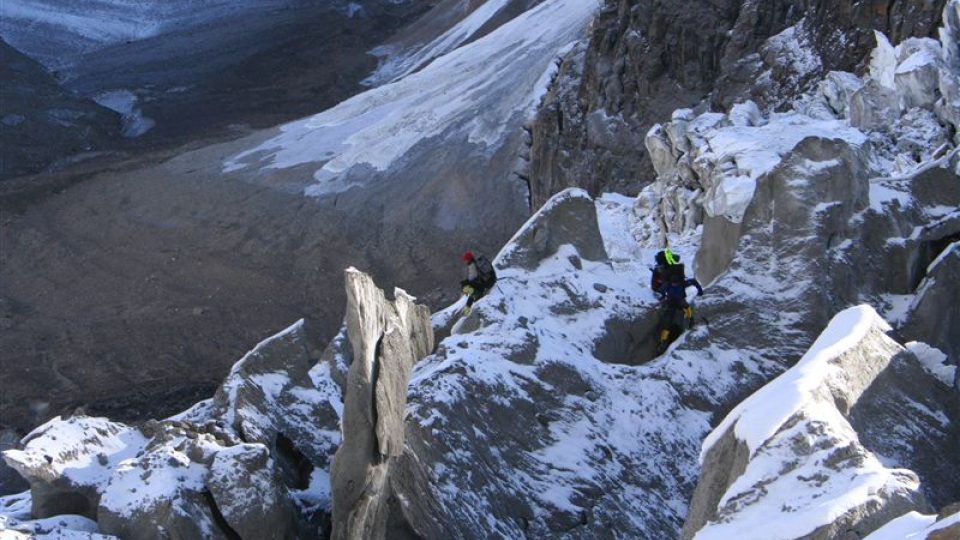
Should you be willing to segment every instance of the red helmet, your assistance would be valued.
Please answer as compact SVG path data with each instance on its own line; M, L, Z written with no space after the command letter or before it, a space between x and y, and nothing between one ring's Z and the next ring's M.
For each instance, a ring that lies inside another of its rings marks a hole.
M474 261L474 255L471 251L467 251L462 255L462 259L463 259L465 263L469 263L473 261Z

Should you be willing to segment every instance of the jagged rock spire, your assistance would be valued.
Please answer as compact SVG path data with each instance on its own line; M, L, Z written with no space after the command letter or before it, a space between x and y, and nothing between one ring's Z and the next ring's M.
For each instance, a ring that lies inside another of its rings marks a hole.
M414 298L398 288L394 290L395 301L389 301L369 276L351 267L345 272L347 297L346 323L354 359L347 376L342 423L343 441L334 458L331 473L333 500L333 538L383 538L385 534L387 501L389 493L389 471L392 459L400 455L404 447L404 422L407 386L414 363L431 352L434 340L429 308L414 303Z

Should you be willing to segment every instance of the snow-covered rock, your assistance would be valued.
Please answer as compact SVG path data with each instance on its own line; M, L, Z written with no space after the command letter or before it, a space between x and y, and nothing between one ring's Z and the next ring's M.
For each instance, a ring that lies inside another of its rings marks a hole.
M331 487L333 495L333 538L387 538L388 501L392 494L388 479L393 461L404 452L404 418L406 413L407 387L411 370L416 362L432 351L434 344L429 310L399 288L394 291L394 301L389 301L369 276L351 268L345 272L348 303L345 320L354 357L347 376L342 427L343 440L334 458L331 470Z
M894 123L900 116L900 100L896 90L884 85L877 80L871 78L859 89L850 96L850 102L848 107L851 126L867 131L883 130Z
M927 509L916 475L908 470L889 469L861 444L847 416L877 377L903 349L884 334L890 327L870 306L860 306L838 313L803 358L795 366L738 405L704 441L701 476L684 529L684 538L831 538L850 530L861 536L906 511ZM777 523L774 531L764 524Z
M580 257L593 261L602 261L608 258L599 229L594 200L581 190L567 190L551 199L547 205L540 209L538 219L531 219L521 228L508 244L508 249L503 250L498 257L501 265L514 266L531 270L535 269L541 261L557 252L562 245L571 245Z
M281 540L294 536L298 519L294 505L270 456L270 452L265 446L257 444L243 444L222 450L214 457L206 484L218 510L231 529L242 538L256 538Z
M287 485L293 489L304 489L309 484L314 467L329 471L330 461L340 443L339 422L340 387L331 380L329 365L311 357L309 343L303 330L303 320L262 342L235 364L214 397L207 417L220 421L232 430L234 437L247 442L256 442L267 446L281 465Z
M903 43L898 48L905 57L898 63L894 77L897 92L901 97L901 108L906 109L918 107L931 109L939 97L939 80L941 53L940 44L932 39L914 39Z
M3 455L5 461L31 484L32 515L38 519L62 514L76 514L95 519L100 498L115 468L122 462L141 452L148 440L136 429L101 418L76 416L65 419L58 417L37 428L22 440L22 450L6 450Z

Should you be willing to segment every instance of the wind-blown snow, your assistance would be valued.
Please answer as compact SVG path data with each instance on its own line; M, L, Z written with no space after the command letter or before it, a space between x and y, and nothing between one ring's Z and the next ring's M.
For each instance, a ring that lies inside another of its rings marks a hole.
M810 394L822 385L825 379L830 376L829 362L859 343L875 324L889 331L890 327L870 306L862 305L844 310L833 317L827 327L795 367L784 373L735 407L704 441L701 454L701 463L707 451L734 425L737 439L745 442L752 454L767 440L805 403L810 402Z
M945 385L950 387L954 384L955 374L957 366L953 365L949 365L947 355L938 349L925 343L913 341L906 344L906 348L915 354L925 370L939 380Z
M280 135L227 160L224 171L234 171L254 165L275 168L287 168L308 163L323 164L313 175L318 184L309 190L313 195L341 191L351 186L340 181L340 175L352 167L363 164L384 171L420 141L442 135L448 139L472 143L493 152L511 126L517 128L544 89L537 86L544 72L550 69L555 56L570 43L583 38L587 26L598 6L597 0L548 0L527 11L479 40L463 46L433 61L429 66L398 81L367 91L315 116L282 126Z

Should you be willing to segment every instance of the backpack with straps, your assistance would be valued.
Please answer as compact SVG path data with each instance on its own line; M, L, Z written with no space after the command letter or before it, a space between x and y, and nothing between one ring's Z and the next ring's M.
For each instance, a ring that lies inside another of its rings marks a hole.
M497 278L495 270L490 261L484 255L480 255L476 257L474 262L476 266L477 274L477 282L484 288L489 289L495 285Z

